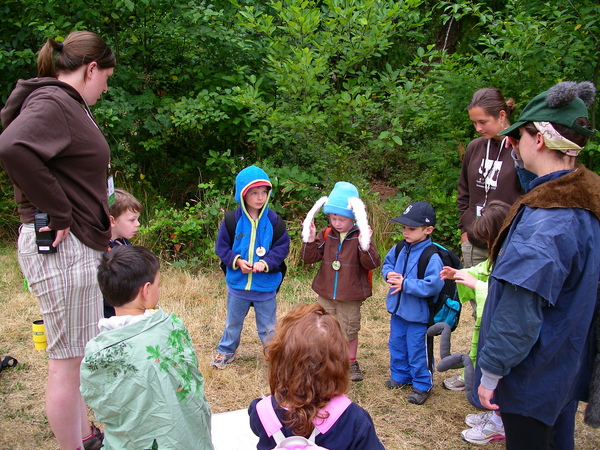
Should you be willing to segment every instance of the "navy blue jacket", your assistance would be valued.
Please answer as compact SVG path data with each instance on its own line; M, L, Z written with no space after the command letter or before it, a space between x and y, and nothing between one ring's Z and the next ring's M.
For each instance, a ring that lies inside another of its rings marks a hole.
M368 412L353 402L326 434L318 434L315 439L316 444L325 448L335 450L385 450L376 434L373 422ZM276 445L275 440L267 436L256 410L256 404L262 399L254 399L250 405L248 411L250 418L250 427L259 438L257 450L272 450ZM277 406L274 397L271 398L273 406L279 419L284 426L281 430L286 437L295 435L285 426L282 411Z
M597 303L597 286L600 269L600 223L596 214L600 209L600 179L584 169L557 177L551 175L538 179L531 192L524 197L499 250L490 278L488 295L481 325L474 393L476 401L481 370L502 376L495 391L495 400L503 413L514 413L534 418L552 426L562 409L573 400L584 400L590 378L590 368L594 353L591 338L591 323Z

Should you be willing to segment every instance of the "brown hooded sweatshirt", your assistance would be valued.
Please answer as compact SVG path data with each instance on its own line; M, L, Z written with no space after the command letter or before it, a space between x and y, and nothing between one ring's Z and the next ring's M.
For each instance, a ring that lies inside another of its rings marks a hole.
M50 216L50 228L57 230L68 228L86 246L101 251L105 250L110 239L106 177L109 160L109 147L104 135L85 108L85 101L73 87L52 77L45 77L18 81L0 114L4 130L0 136L0 162L10 177L14 185L15 200L23 223L32 223L36 208Z
M512 205L522 193L521 187L511 154L511 148L501 148L501 141L489 140L479 137L469 143L463 160L461 173L458 185L458 194L457 199L459 214L459 228L462 232L467 232L469 241L477 247L487 248L487 244L480 240L476 239L472 232L472 227L477 215L477 208L483 206L486 200L485 185L485 177L489 174L491 186L488 192L486 205L493 200L500 200ZM488 141L490 145L490 150L488 155L487 148Z

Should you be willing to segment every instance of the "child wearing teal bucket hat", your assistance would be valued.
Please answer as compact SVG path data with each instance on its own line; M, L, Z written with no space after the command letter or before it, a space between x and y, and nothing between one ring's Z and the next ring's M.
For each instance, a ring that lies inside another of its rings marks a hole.
M380 256L372 240L372 231L368 224L365 204L360 200L358 190L352 183L341 181L336 183L329 196L320 198L309 212L303 223L301 257L304 262L309 264L322 262L312 284L312 288L318 295L317 301L331 314L337 318L349 341L350 379L354 381L362 381L364 376L356 359L361 316L360 309L363 301L372 295L371 272L381 264ZM317 233L313 218L321 208L329 216L330 226L322 229Z

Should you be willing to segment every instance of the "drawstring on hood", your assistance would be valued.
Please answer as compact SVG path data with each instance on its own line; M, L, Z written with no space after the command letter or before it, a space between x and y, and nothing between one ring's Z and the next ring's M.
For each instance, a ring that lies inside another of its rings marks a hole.
M254 187L265 186L269 189L269 194L265 203L260 213L259 218L260 219L268 208L268 204L271 196L272 189L272 185L268 175L264 170L256 166L252 165L244 169L236 176L235 187L235 194L234 196L237 203L240 204L245 215L249 217L243 197L249 189Z

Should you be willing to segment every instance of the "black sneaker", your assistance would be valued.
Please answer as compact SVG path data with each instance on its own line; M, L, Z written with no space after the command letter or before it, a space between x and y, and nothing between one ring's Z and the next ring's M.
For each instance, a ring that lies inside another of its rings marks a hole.
M384 383L386 388L391 389L401 389L403 388L411 385L411 383L400 383L395 381L390 378Z
M413 404L420 405L424 404L428 397L430 393L431 392L422 391L418 389L414 388L413 389L413 390L409 396L408 398L408 402Z
M97 427L92 424L92 435L83 442L84 446L84 450L100 450L103 445L103 441L104 435Z

